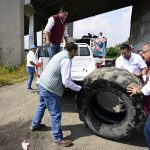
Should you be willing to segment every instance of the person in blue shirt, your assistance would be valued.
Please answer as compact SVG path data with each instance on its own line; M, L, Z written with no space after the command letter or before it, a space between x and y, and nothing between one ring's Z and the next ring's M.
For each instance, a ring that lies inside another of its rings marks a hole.
M104 36L103 38L97 38L95 41L95 45L93 49L93 56L96 57L102 58L105 57L106 53L106 46L107 40Z

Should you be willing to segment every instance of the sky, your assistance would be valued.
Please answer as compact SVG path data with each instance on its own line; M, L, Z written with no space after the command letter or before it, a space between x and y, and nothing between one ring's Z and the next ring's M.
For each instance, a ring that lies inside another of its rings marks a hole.
M114 46L119 43L121 43L125 41L129 38L130 32L130 24L131 18L132 6L128 7L127 7L120 9L119 9L105 13L91 17L74 22L73 37L76 38L80 38L84 35L86 35L89 33L97 35L101 32L103 33L103 36L107 37L108 43L108 47L113 46ZM24 47L27 48L29 47L28 36L25 36L24 41ZM41 42L41 32L38 32L37 34L37 38L38 46L40 46Z

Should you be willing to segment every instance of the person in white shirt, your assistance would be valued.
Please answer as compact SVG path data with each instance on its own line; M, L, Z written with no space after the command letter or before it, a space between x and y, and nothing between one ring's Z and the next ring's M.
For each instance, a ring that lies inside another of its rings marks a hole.
M131 52L128 44L123 44L120 46L120 50L121 56L116 59L115 64L116 67L121 69L125 69L129 71L131 73L135 75L140 77L143 76L143 78L146 73L146 70L147 66L145 62L141 56L137 54Z
M131 93L130 97L131 96L135 94L144 94L145 97L144 102L144 109L146 116L147 114L147 119L145 124L144 131L145 138L149 148L150 150L150 74L148 71L147 77L148 75L148 80L146 84L147 85L145 85L141 88L135 86L129 87L127 88L129 89L127 89L129 93ZM142 54L145 60L150 63L150 42L146 42L143 47Z
M41 127L42 127L41 121L44 115L45 109L48 109L49 113L51 117L51 126L53 138L53 145L64 146L69 146L72 144L71 140L63 139L63 134L61 128L61 113L62 115L61 106L61 96L63 95L64 89L65 87L71 89L75 91L80 91L81 93L79 94L86 94L86 91L88 91L88 88L83 86L83 87L80 86L74 83L71 79L71 67L72 63L71 59L75 56L78 48L76 44L72 42L71 42L66 45L66 50L64 50L58 53L53 57L50 60L46 66L40 77L38 86L39 90L39 98L40 102L36 113L33 119L32 120L32 125L30 129L33 131L37 130Z
M62 38L63 37L64 37L66 44L67 42L68 33L67 30L67 24L66 19L68 15L68 9L64 7L62 7L59 12L58 14L54 15L51 16L48 20L48 22L44 30L45 34L46 42L45 44L48 48L49 57L52 58L56 53L60 52L60 45Z
M32 84L32 83L34 76L36 64L36 61L37 63L35 55L36 49L35 45L31 45L30 48L30 49L27 55L27 61L26 68L27 72L29 75L28 83L27 88L29 92L32 90L32 86L31 88Z

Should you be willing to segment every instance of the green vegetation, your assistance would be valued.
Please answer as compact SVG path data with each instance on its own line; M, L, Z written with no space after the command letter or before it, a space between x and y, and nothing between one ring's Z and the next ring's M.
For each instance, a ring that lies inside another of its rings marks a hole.
M9 85L19 82L26 80L28 77L28 76L25 69L25 64L22 65L18 67L19 66L15 66L7 64L7 65L0 66L0 87L5 85Z
M119 47L121 46L117 45L114 47L110 47L106 49L106 56L107 58L111 58L118 57L120 53L119 51Z
M27 72L26 74L25 64L24 62L24 64L18 67L19 66L15 66L8 64L1 66L0 67L0 87L5 85L9 85L19 82L26 80L27 80L28 76ZM113 47L110 47L106 49L106 58L113 58L113 59L117 58L120 54L120 45L122 44L118 44ZM122 42L125 43L129 43L129 38L126 42Z

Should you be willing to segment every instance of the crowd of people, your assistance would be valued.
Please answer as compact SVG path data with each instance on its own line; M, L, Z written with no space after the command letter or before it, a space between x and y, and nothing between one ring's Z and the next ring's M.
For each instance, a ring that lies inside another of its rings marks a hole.
M48 20L48 22L45 28L46 41L46 45L48 48L48 52L51 59L46 66L40 77L38 85L39 91L39 105L36 112L35 116L33 117L32 124L30 129L33 131L38 130L42 126L41 122L44 115L45 109L48 109L51 119L51 124L53 140L54 145L65 146L69 146L73 143L71 140L67 140L63 138L63 133L61 129L61 118L62 114L61 107L61 97L63 93L65 87L69 88L75 91L80 91L84 92L90 89L87 87L82 87L72 82L71 77L71 60L75 55L78 48L76 44L72 42L67 43L67 35L68 37L67 28L67 24L66 19L68 15L68 11L66 8L62 7L58 14L51 16ZM142 51L141 50L140 55L135 53L131 51L131 47L127 44L122 44L120 47L120 56L116 59L115 66L121 69L125 69L136 76L140 77L144 81L145 85L141 89L138 87L128 87L127 91L132 95L141 93L141 94L145 95L145 103L144 108L146 116L147 114L147 119L144 130L145 137L149 148L150 148L150 113L149 115L150 109L150 71L149 67L150 61L150 42L145 42ZM31 44L29 53L27 55L27 62L26 69L29 76L28 84L27 88L29 92L33 88L31 87L36 67L37 67L35 56L36 48L33 44L32 46ZM93 55L100 57L105 57L105 51L107 43L107 39L100 33L98 38L95 41L95 45L93 51ZM60 42L64 36L66 43L66 47L64 51L60 51Z

